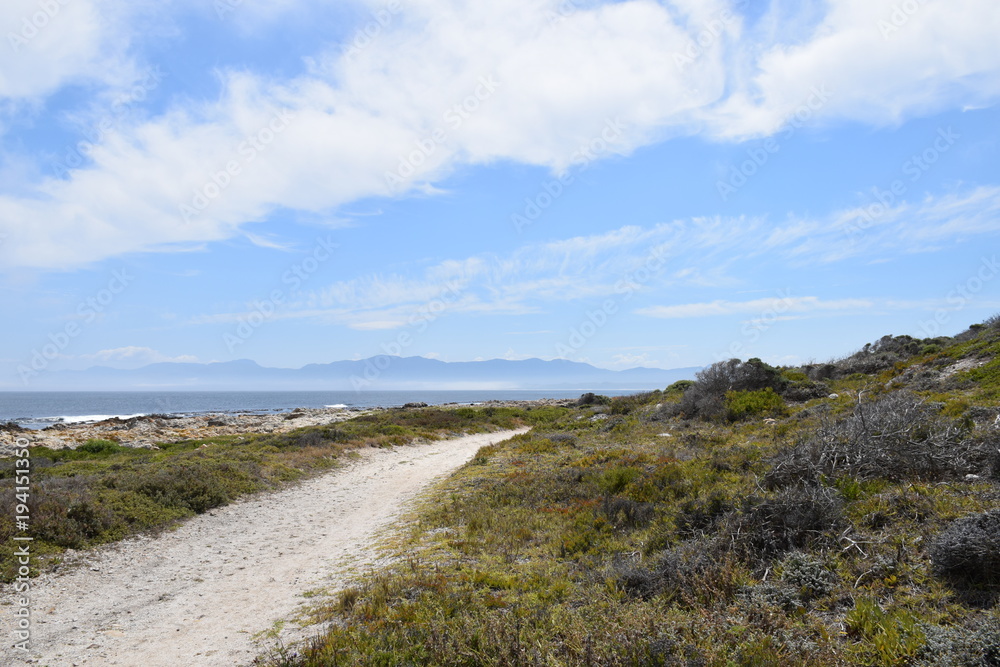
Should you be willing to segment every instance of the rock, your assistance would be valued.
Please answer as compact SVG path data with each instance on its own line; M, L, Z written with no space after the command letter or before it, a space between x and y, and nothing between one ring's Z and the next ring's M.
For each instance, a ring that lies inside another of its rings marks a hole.
M22 427L13 421L10 421L4 424L0 424L0 430L3 430L13 432L24 432L28 430Z
M429 407L427 403L421 402L410 402L412 403L407 403L403 405L403 409L409 409L424 408Z
M828 398L834 400L839 398L839 394L835 393L830 393L832 394L829 394Z

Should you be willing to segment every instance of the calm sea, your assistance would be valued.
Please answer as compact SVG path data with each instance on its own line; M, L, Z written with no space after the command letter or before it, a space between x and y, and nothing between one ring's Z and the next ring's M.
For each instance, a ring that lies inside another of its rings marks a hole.
M491 400L531 400L545 398L575 398L581 395L581 390L561 391L414 391L355 392L350 391L256 392L0 392L0 423L12 421L26 428L42 428L57 423L75 423L97 421L115 416L124 417L152 414L251 413L287 412L296 408L397 406L412 402L423 402L434 406L449 403L473 404ZM612 392L602 392L613 396L629 392Z

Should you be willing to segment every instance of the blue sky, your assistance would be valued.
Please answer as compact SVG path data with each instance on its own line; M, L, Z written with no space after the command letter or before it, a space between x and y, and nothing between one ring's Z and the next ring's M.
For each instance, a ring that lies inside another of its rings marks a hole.
M1000 310L997 249L1000 226L1000 12L993 0L830 0L823 2L521 0L207 1L8 0L0 8L0 235L0 387L27 388L43 372L100 365L130 368L158 361L221 361L244 358L283 368L388 353L456 361L497 358L569 358L607 368L700 366L733 356L793 365L843 355L884 334L954 334Z

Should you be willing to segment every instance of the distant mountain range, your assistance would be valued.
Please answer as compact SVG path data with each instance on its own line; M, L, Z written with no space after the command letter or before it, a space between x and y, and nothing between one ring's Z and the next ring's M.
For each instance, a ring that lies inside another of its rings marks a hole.
M693 378L699 368L661 369L639 367L620 371L601 369L585 363L560 360L531 359L514 361L500 359L470 362L446 362L420 357L401 357L379 356L368 359L308 365L298 369L267 368L248 360L204 364L182 363L158 363L130 370L96 367L80 371L58 371L41 374L32 380L31 389L60 390L207 390L218 391L251 390L496 390L515 389L646 390L665 387L678 380Z

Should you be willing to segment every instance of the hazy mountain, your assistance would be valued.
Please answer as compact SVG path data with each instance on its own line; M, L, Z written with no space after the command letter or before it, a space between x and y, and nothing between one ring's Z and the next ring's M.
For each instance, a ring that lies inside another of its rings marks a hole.
M61 371L42 374L32 380L31 389L62 390L149 390L153 389L242 390L322 390L491 389L634 389L638 390L662 388L680 379L692 379L699 368L670 369L636 368L619 371L602 369L583 363L560 360L547 361L536 359L513 361L499 359L473 362L446 362L420 357L399 357L379 356L364 360L311 364L299 369L267 368L249 360L205 364L185 363L159 363L132 370L124 370L98 366L82 371Z

